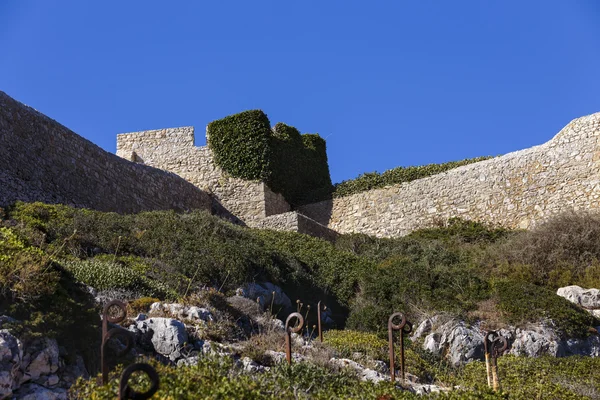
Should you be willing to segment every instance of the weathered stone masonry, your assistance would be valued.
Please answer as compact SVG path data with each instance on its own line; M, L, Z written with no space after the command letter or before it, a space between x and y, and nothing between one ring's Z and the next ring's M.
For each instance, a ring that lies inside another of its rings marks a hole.
M177 175L150 167L129 162L103 150L48 117L0 92L0 206L6 206L18 200L29 202L59 203L100 210L126 213L162 209L211 209L211 197Z
M493 223L514 228L528 228L553 215L571 209L600 209L600 113L574 120L547 143L415 181L304 206L292 211L281 195L274 193L262 182L233 178L216 166L209 147L195 147L193 127L140 132L118 135L117 154L128 161L104 151L56 122L0 92L0 206L11 204L16 200L61 203L107 211L132 212L154 209L190 209L195 208L224 210L226 214L236 217L250 226L303 232L333 240L338 233L358 232L381 237L395 237L457 217Z
M300 212L340 233L358 232L381 237L395 237L407 234L415 229L427 227L452 217L457 217L494 223L513 228L528 228L552 215L571 209L600 209L600 113L573 120L548 143L492 159L468 165L437 175L407 183L374 190L301 207Z
M273 193L265 183L258 181L249 181L232 177L215 165L211 150L207 147L195 147L194 142L194 127L183 127L121 134L117 135L117 155L130 160L173 172L212 195L215 199L231 213L249 226L255 226L258 222L271 215L283 213L289 211L290 207L281 194Z

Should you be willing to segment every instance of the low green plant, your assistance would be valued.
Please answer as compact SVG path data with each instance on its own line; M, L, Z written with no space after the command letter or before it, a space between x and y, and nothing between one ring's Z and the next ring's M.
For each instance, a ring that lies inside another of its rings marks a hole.
M509 399L592 399L600 397L600 380L597 375L600 368L600 359L593 357L581 357L577 356L558 358L546 356L538 358L503 356L498 359L498 370L502 390ZM445 377L448 385L459 385L468 390L479 391L486 385L485 362L470 362L461 369Z
M520 324L531 321L549 320L563 337L585 337L589 335L589 327L596 325L600 322L589 313L548 289L526 282L504 281L494 283L494 292L498 300L498 309L504 313L507 321L514 324Z
M197 366L176 368L162 365L154 361L150 362L160 375L160 388L154 398L169 399L324 399L340 398L349 399L379 398L384 399L418 399L417 395L393 388L389 383L374 384L369 382L361 382L352 372L345 370L336 372L307 363L296 363L290 366L284 364L275 366L261 374L247 374L233 367L233 360L225 358L218 359L202 356ZM112 373L110 382L103 386L98 385L96 379L80 380L70 389L70 399L114 399L117 395L119 368ZM149 385L146 377L142 375L133 379L131 384L140 390Z
M0 226L0 297L20 300L25 302L34 300L44 295L51 294L55 290L59 277L51 262L50 257L38 248L27 246L12 229Z
M131 291L140 295L145 296L176 299L177 295L176 292L172 290L161 282L149 279L145 276L131 269L111 262L106 262L93 259L89 260L64 261L63 266L68 271L79 281L84 283L98 290L103 290L118 289Z
M333 197L340 197L347 196L361 192L396 184L404 183L434 175L440 173L462 166L492 158L493 157L478 157L469 159L438 164L431 164L420 166L398 167L381 173L375 172L363 174L356 178L351 180L347 180L334 185Z

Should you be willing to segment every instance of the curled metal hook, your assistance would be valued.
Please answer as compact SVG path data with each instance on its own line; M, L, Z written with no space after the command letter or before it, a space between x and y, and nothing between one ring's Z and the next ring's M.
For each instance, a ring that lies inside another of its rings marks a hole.
M117 354L119 357L127 353L133 346L133 339L130 332L122 328L114 328L108 331L108 322L115 324L124 321L127 316L127 309L126 304L118 300L113 300L106 304L103 309L102 327L101 360L102 384L108 384L108 374L109 370L107 360L108 341L113 337L120 336L125 339L126 343L125 349L120 350ZM111 310L117 308L120 312L115 315L110 313Z
M501 336L497 331L488 331L484 337L484 346L488 386L493 388L494 392L499 389L500 383L497 368L497 358L503 354L508 347L508 343L505 337Z
M159 377L157 372L151 365L144 363L137 363L131 365L124 369L121 375L119 386L119 400L131 399L136 400L143 400L148 399L154 395L159 389ZM132 374L138 371L145 372L151 382L151 386L149 390L145 392L137 392L129 386L128 382Z
M400 368L402 381L403 383L405 378L404 353L404 333L409 334L412 330L412 324L407 320L405 314L397 312L391 315L388 320L388 329L389 351L391 380L392 384L395 380L395 357L394 348L393 331L400 331ZM394 324L393 320L396 318L401 318L400 324Z
M292 358L291 357L291 333L297 333L301 331L304 323L304 318L300 313L296 312L289 315L286 320L285 327L286 352L287 363L291 365ZM295 327L291 327L290 323L294 318L298 318L298 323Z

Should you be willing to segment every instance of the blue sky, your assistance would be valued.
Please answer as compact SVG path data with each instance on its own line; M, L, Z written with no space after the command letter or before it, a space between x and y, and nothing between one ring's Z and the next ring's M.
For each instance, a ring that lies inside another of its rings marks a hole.
M335 183L367 172L488 155L497 155L546 142L573 118L600 111L600 2L595 0L469 1L274 1L92 1L2 0L0 6L0 90L52 117L110 152L115 152L116 133L189 125L196 126L197 144L204 145L204 128L210 121L247 109L264 109L273 124L281 121L326 138L332 179Z

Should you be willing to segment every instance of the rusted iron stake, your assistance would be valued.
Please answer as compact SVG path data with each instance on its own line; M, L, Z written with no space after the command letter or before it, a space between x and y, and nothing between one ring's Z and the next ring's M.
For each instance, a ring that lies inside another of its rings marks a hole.
M491 360L491 374L492 386L494 391L498 391L500 387L500 383L497 366L497 358L502 355L508 346L506 339L495 332L490 332L486 334L485 341L489 342L486 350L490 350ZM489 383L489 375L488 377L488 385Z
M114 328L108 331L108 322L115 324L124 321L127 315L126 306L122 301L114 300L105 305L103 310L102 327L101 358L102 384L108 384L108 374L109 370L107 360L108 341L115 336L121 336L126 342L126 348L120 351L116 355L121 356L127 353L133 345L131 333L124 329L120 328ZM109 312L111 308L116 308L120 310L119 314L115 316L111 316Z
M405 381L405 366L404 343L404 335L406 334L410 334L412 331L412 324L408 321L406 321L406 323L402 329L400 331L400 348L401 360L400 367L402 383L406 382Z
M321 319L321 301L319 301L318 304L317 308L318 320L318 334L320 342L323 342L322 330Z
M499 335L494 331L489 331L485 334L484 341L484 348L486 367L486 371L488 387L492 388L492 382L490 366L490 357L491 341L495 339Z
M304 318L300 313L296 312L289 315L286 320L285 326L286 356L287 361L290 366L292 362L291 351L291 334L300 332L304 323ZM294 328L289 325L293 318L297 318L299 322Z
M136 400L143 400L148 399L154 395L159 388L159 377L157 372L151 365L144 363L137 363L129 366L123 370L120 380L119 387L119 394L118 399L121 400L131 399ZM137 392L128 385L128 381L132 374L138 371L145 372L151 382L151 386L149 390L145 392Z
M401 313L398 312L393 314L389 317L388 324L389 355L390 361L390 374L391 382L394 383L395 381L395 359L394 348L393 331L398 330L402 331L407 323L406 317ZM401 364L402 378L404 381L404 361L403 342L401 342ZM393 319L397 317L401 318L401 323L397 325L393 323ZM402 334L401 332L401 337L403 337Z

